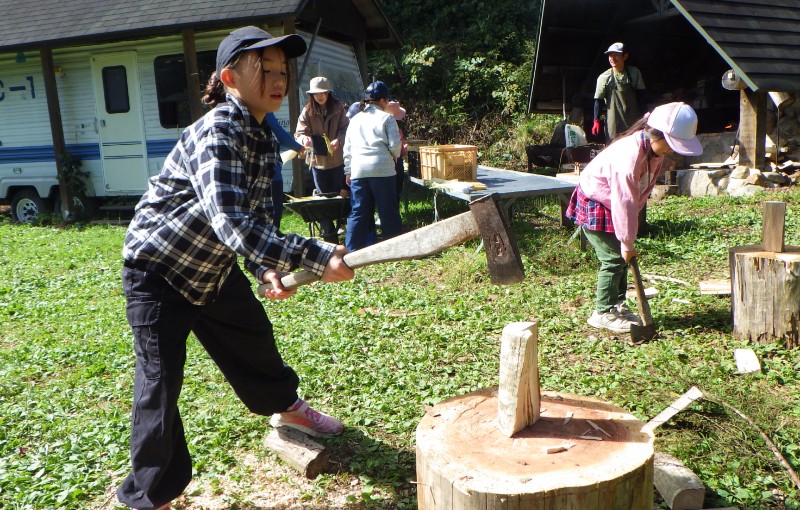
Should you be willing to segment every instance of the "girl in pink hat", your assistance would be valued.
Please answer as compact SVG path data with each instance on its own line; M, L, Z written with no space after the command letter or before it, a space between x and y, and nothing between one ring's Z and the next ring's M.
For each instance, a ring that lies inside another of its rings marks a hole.
M639 213L644 207L662 169L665 156L673 152L687 156L700 155L703 149L696 136L697 117L693 109L685 103L670 103L658 107L634 124L587 165L581 174L580 182L573 192L566 214L580 228L594 249L600 264L597 281L595 309L588 322L591 326L619 333L629 332L631 323L641 323L640 318L629 309L625 303L628 263L638 255L633 245L637 235Z

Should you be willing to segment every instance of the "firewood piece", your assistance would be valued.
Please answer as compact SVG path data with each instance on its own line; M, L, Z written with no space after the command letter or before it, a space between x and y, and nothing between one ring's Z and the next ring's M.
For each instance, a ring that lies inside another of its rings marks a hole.
M498 410L497 423L500 430L506 437L511 437L516 433L537 421L540 415L540 403L537 354L538 331L536 322L517 322L506 325L502 332L498 398Z
M785 245L785 234L784 236L786 206L785 202L766 201L763 207L762 246L764 250L778 253L784 251Z
M680 285L691 286L688 282L676 278L663 276L659 275L649 274L642 274L642 279L653 280L658 280L665 281L673 283L682 284Z
M559 445L551 446L545 448L545 452L548 454L560 453L561 452L566 451L575 446L575 443L564 443Z
M708 280L699 282L699 286L700 294L709 295L731 295L731 283L729 279L717 279L715 280Z
M735 349L734 354L737 366L737 371L742 374L757 372L761 372L761 365L754 351L750 349Z
M291 467L299 471L308 479L314 479L320 474L328 470L330 466L329 455L324 446L310 439L310 437L302 432L289 427L282 426L272 430L265 439L265 446L276 454Z
M676 458L668 454L656 452L654 462L654 485L668 506L673 510L702 510L705 492L703 482L689 469Z
M697 387L693 386L685 393L655 417L653 418L645 425L644 429L651 431L667 421L673 416L690 405L693 402L703 396L703 394Z

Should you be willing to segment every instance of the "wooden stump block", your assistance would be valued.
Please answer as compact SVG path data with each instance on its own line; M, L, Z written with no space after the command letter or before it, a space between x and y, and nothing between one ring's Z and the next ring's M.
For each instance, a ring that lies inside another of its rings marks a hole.
M761 245L730 247L732 320L734 337L758 343L769 343L781 340L786 342L787 347L798 347L800 343L800 246L786 246L783 253L764 251Z
M497 393L494 387L441 402L427 412L417 428L416 446L419 510L470 510L477 509L552 510L569 509L592 510L653 510L653 432L641 430L644 424L620 408L593 398L563 393L542 392L540 419L511 438L505 436L497 425Z

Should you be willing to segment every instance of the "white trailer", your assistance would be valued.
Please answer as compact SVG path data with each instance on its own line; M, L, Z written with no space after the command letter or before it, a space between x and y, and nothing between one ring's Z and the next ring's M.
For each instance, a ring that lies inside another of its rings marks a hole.
M192 122L181 35L53 49L53 63L67 154L81 161L81 171L87 172L85 198L80 202L88 212L116 197L138 197L146 190L148 178L157 173L185 127ZM13 217L19 221L34 221L40 213L57 208L60 193L42 68L38 51L0 55L0 202L10 203ZM298 59L297 68L306 70L297 80L300 108L305 103L310 76L325 75L334 82L336 96L348 103L360 99L364 88L354 47L325 38L298 31L313 46L307 56ZM229 30L196 34L195 43L201 87L214 69L216 47ZM276 116L288 131L297 123L289 117L289 106L287 100ZM291 189L293 173L291 162L283 170L285 189ZM270 28L272 35L280 35L280 31Z

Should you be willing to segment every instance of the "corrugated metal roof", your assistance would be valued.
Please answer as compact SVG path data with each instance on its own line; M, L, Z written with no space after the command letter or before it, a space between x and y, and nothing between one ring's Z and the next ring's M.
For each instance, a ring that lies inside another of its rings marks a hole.
M276 21L288 18L298 18L307 6L312 12L316 3L302 0L85 0L0 0L0 51L14 51L34 48L46 43L52 47L176 32L186 28L198 30L215 29ZM369 27L381 26L389 36L375 46L398 44L399 39L375 0L356 0L355 5L364 18L362 22Z
M670 0L684 16L753 90L780 91L800 90L800 0Z

